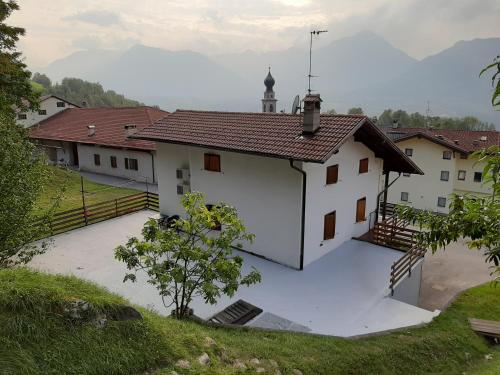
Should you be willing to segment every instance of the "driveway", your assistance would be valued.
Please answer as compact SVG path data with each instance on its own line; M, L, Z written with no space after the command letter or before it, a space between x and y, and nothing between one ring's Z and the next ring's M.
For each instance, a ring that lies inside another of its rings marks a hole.
M444 250L440 250L433 254L429 252L426 254L423 266L423 273L421 289L421 294L419 306L425 309L432 310L437 309L444 310L457 294L466 289L491 281L489 265L485 262L483 252L476 250L469 250L463 239L459 241L451 244Z
M310 265L302 272L241 252L246 272L252 265L262 273L262 282L252 287L242 287L233 298L222 297L216 305L208 305L198 298L192 302L196 316L207 319L237 300L242 299L262 309L263 313L248 324L254 326L304 331L328 335L351 336L410 326L430 321L436 315L428 311L393 299L388 296L388 281L391 264L402 256L401 252L352 239ZM170 312L164 306L155 288L148 283L144 274L138 274L137 283L122 282L126 269L124 264L114 259L114 247L125 243L130 236L139 236L144 221L157 214L151 211L142 211L61 234L53 237L52 249L32 261L32 267L54 273L71 274L93 281L127 298L136 304L151 308L166 316Z

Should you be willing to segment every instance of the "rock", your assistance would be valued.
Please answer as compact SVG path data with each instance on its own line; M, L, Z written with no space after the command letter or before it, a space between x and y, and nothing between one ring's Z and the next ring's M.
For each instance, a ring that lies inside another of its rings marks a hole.
M142 320L142 316L137 310L130 306L124 305L117 305L112 308L108 313L108 319L118 321L137 320Z
M270 359L269 362L272 367L278 367L278 365L277 361L276 361L272 359Z
M493 355L491 354L486 354L485 356L485 360L491 360L493 359Z
M79 299L67 301L63 309L63 314L72 319L77 320L84 319L88 318L91 306L89 302Z
M198 356L198 362L202 365L206 366L207 365L210 363L210 358L207 353L203 353L199 358Z
M255 371L257 372L255 373L264 373L265 371L265 369L261 367L257 367Z
M255 358L253 358L248 362L251 364L255 366L255 365L259 365L260 363L259 359Z
M107 324L107 318L105 314L97 314L97 315L93 322L96 327L99 328L104 328Z
M233 361L233 367L239 369L246 369L246 366L241 360L237 359Z
M210 348L215 346L216 344L215 340L213 340L213 339L209 337L205 337L205 339L204 343L205 347L209 347Z
M293 369L292 371L292 375L303 375L303 374L300 370L296 369Z
M184 369L188 369L191 367L190 362L184 359L181 359L176 362L175 366Z

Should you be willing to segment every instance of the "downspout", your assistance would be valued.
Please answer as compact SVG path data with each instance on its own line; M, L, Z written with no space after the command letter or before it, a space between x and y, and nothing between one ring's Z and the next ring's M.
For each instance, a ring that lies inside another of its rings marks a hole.
M376 218L375 223L378 222L379 209L380 203L380 197L383 193L384 195L384 199L383 216L383 220L385 220L386 207L387 201L387 192L389 187L393 184L400 178L401 174L401 172L400 171L398 175L390 184L389 181L389 173L391 172L387 171L385 175L385 184L384 189L377 195L376 214Z
M300 264L299 269L303 271L304 265L304 247L305 225L305 218L306 190L307 176L306 172L301 169L297 167L293 164L294 160L289 158L290 167L295 170L302 174L302 193L301 216L301 230L300 253Z
M153 183L157 182L155 180L155 168L154 157L154 153L155 152L151 151L152 170Z

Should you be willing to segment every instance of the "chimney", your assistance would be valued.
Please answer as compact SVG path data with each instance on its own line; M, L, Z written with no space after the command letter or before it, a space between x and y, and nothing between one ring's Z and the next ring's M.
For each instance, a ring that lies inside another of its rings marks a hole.
M399 123L397 119L394 119L393 121L392 128L395 129L399 128Z
M487 136L481 136L480 139L480 141L484 141L483 142L487 141Z
M459 144L459 140L455 139L454 142L457 146Z
M88 104L87 105L87 101L82 101L81 104L82 109L83 108L87 108Z
M95 125L89 125L87 126L88 130L88 136L90 137L95 135Z
M304 103L303 114L303 134L310 135L314 134L318 130L320 126L320 115L321 103L322 101L319 94L309 94L305 96L303 103Z
M136 133L137 130L136 125L125 125L124 127L125 133L125 137L128 137Z

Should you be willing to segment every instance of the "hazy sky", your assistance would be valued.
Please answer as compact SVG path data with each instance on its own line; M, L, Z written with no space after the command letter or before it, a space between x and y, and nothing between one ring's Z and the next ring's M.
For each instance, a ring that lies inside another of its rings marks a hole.
M189 49L209 54L235 52L251 49L257 51L284 49L297 44L306 39L311 28L327 28L329 32L322 42L350 35L365 30L370 30L384 37L394 45L416 58L421 58L439 51L450 46L458 40L491 37L500 37L500 0L147 0L19 0L20 9L7 22L26 28L26 35L19 44L31 67L40 67L80 49L104 48L123 49L138 43L175 50Z

